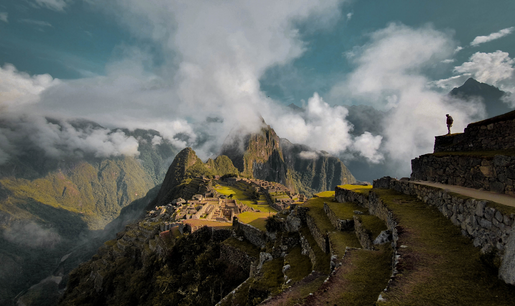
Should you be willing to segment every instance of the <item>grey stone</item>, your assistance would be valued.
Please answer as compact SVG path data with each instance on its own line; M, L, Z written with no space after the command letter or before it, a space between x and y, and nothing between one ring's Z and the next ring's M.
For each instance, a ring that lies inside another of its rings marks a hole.
M484 219L483 218L479 220L479 222L480 226L484 228L489 229L492 227L492 222L488 221L490 220Z
M484 210L484 218L490 221L491 221L495 210L494 209L490 207L486 207Z
M507 226L511 226L512 224L512 219L506 215L504 215L503 219L503 223Z
M501 265L499 269L499 278L509 284L515 285L515 231L511 231L506 244L503 258L502 259Z
M373 242L374 245L378 245L386 243L390 241L391 233L391 231L387 230L383 230L375 239Z
M502 222L503 222L503 216L500 211L496 211L495 215L495 219L497 219L497 221Z

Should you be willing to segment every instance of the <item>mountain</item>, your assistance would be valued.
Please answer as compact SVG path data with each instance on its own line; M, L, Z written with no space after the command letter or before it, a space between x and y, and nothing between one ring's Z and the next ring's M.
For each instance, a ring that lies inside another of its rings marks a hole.
M466 100L477 98L481 98L485 105L487 113L487 117L492 117L503 114L512 110L507 104L502 101L502 98L505 93L497 88L488 84L479 82L472 78L469 78L462 86L452 89L449 94L451 97L455 97L460 98Z
M60 121L48 118L46 123L57 129L62 129L65 124L71 126L78 134L98 131L135 138L139 155L133 157L125 156L98 157L89 152L77 150L69 151L52 157L42 148L34 143L38 139L31 139L30 135L13 135L11 144L15 144L17 153L0 165L0 263L0 305L10 304L12 299L31 286L53 273L62 259L101 234L100 230L119 215L123 208L144 195L163 180L168 166L178 150L169 142L162 139L157 131L149 130L109 130L91 121L79 120L64 123ZM9 131L20 130L11 122L4 120L0 124L3 134L10 136ZM77 259L60 274L65 274L81 261L87 260L79 252L73 256Z
M350 172L339 159L323 151L317 151L303 145L293 144L285 139L280 139L274 130L263 121L259 132L241 135L233 132L227 138L222 146L221 154L229 157L233 163L244 176L281 183L290 188L310 196L314 193L332 189L339 184L356 183L355 179Z

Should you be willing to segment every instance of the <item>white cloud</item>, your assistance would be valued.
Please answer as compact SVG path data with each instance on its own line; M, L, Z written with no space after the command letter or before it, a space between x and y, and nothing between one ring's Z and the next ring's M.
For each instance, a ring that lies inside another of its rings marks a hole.
M335 86L331 92L332 100L348 98L370 103L381 109L390 109L384 121L382 135L374 136L365 134L357 138L354 147L360 146L363 142L362 154L371 160L380 161L380 153L384 154L384 162L391 167L392 175L405 176L410 174L410 159L433 150L434 135L445 134L445 113L451 113L455 119L454 130L459 131L474 119L484 117L484 106L477 104L467 104L458 100L448 100L441 94L430 89L427 85L429 81L424 74L425 69L434 66L454 53L455 43L449 35L429 27L424 27L416 29L399 24L390 24L389 26L370 35L370 42L358 50L350 60L356 65L356 69L352 71L347 80ZM382 140L380 146L376 150L378 141Z
M35 0L36 5L41 6L39 7L44 7L51 10L64 12L64 8L67 6L70 1L71 0Z
M347 20L351 20L351 19L353 15L352 11L351 13L350 11L348 14L347 12L346 18L347 16Z
M299 157L302 159L316 159L320 156L319 155L317 152L312 151L303 151L299 153Z
M508 53L498 50L492 53L487 53L477 52L472 55L469 60L461 65L454 68L454 71L458 73L470 75L480 82L496 85L501 81L512 78L514 71L514 60L510 58Z
M457 53L461 51L462 49L463 51L463 47L459 46L457 46L454 51L454 53Z
M429 87L434 87L438 88L443 89L446 91L449 91L454 88L463 85L463 84L469 77L470 76L462 75L458 75L456 76L452 76L448 78L428 82Z
M353 150L360 153L364 157L368 160L373 163L378 163L385 159L384 158L383 154L378 151L380 147L381 143L383 137L379 135L373 136L370 132L366 132L361 135L355 138L353 145Z
M8 23L8 13L6 12L0 12L0 21L2 21L6 23Z
M477 46L484 43L501 38L510 34L515 30L515 27L508 27L510 28L506 28L494 33L492 33L486 36L479 36L475 37L473 41L469 44L472 46Z
M0 109L2 112L13 111L22 107L26 104L33 104L38 102L40 98L40 94L46 89L56 85L60 83L60 81L51 77L49 74L37 75L30 76L26 73L18 72L14 66L10 64L7 64L0 68Z
M153 146L159 145L163 142L163 138L157 135L155 135L152 139L151 143L152 143Z

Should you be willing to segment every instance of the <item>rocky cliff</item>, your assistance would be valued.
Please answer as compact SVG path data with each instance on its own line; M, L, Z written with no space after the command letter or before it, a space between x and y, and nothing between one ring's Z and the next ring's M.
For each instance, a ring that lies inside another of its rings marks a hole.
M309 195L325 190L331 190L339 184L355 183L356 179L339 159L325 152L314 150L304 145L293 144L285 139L280 139L273 129L264 122L260 132L243 135L233 134L228 136L222 147L221 154L229 157L241 173L246 176L280 183L299 192Z

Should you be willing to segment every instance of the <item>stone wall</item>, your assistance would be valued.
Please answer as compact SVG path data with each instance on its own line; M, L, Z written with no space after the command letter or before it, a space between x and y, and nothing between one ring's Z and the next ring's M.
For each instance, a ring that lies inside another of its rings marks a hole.
M310 231L311 234L316 242L323 252L328 253L329 253L329 242L328 238L327 233L321 233L317 226L315 221L313 217L308 214L306 216L306 222Z
M463 133L459 134L440 136L435 137L434 152L476 151L502 150L511 149L515 149L515 112L511 112L504 115L495 117L479 122L469 124Z
M359 216L354 216L354 228L359 241L360 241L361 246L365 249L372 250L374 249L373 244L373 237L372 237L370 232L364 227Z
M302 255L304 255L309 257L312 264L312 270L316 263L316 256L314 251L311 247L307 238L303 236L301 232L299 232L300 243L302 251L301 250Z
M266 243L266 234L260 230L255 227L251 225L239 222L237 218L234 218L233 224L233 228L235 229L237 233L241 233L248 241L260 249L265 247Z
M227 244L222 243L220 246L220 259L225 262L241 267L245 272L250 274L251 264L256 261L258 258L253 257L249 255L245 252L239 249Z
M342 188L341 188L337 186L335 189L335 197L336 201L341 203L346 202L351 202L359 205L363 207L368 207L368 198L365 194L354 192L350 190Z
M436 206L441 213L457 226L461 227L463 235L467 236L473 239L474 246L482 248L484 252L493 249L497 249L502 255L512 226L515 220L515 214L506 214L492 206L490 201L467 198L454 194L438 188L418 184L408 181L401 181L391 178L382 178L378 185L383 185L388 184L389 188L405 194L415 196L421 200L426 204ZM376 185L376 181L374 181L374 188Z
M354 220L350 219L346 220L338 219L336 215L330 208L327 204L328 203L324 203L324 210L329 219L331 223L336 229L341 231L345 231L353 229L354 224Z
M437 156L429 154L418 157L412 160L412 170L411 179L416 180L431 181L445 184L456 185L478 189L490 190L495 192L515 195L515 156L508 156L498 155L488 158L465 156Z

